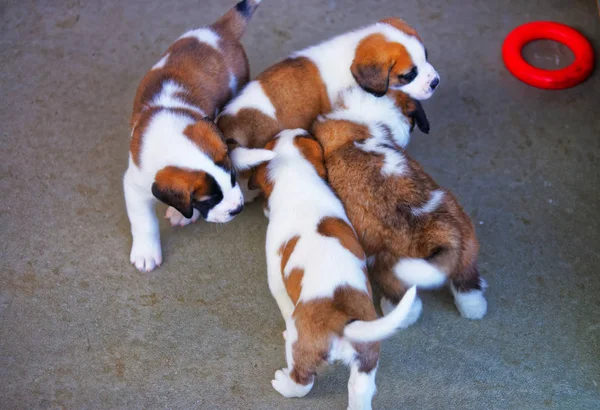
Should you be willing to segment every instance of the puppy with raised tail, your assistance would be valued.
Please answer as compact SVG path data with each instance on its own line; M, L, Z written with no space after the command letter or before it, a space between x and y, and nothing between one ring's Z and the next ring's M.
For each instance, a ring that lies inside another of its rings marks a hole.
M341 360L352 368L349 383L349 409L370 409L375 389L375 377L381 340L393 334L409 316L416 293L414 288L409 290L396 308L383 318L377 320L366 270L365 254L347 218L342 204L326 183L322 148L305 130L284 130L262 150L233 149L232 159L236 167L243 168L255 164L258 156L270 160L258 166L250 179L262 189L268 203L269 219L266 243L266 251L269 287L286 322L286 349L287 367L276 372L271 385L285 397L303 397L311 390L317 368L321 363Z
M482 318L488 309L484 294L485 282L480 276L476 265L479 246L472 223L451 192L440 187L404 150L409 140L409 122L398 107L398 102L389 97L377 98L356 87L341 94L339 108L321 118L314 126L313 133L323 147L329 183L341 200L371 262L369 270L371 277L383 294L381 309L387 313L399 302L408 287L415 286L426 288L438 287L449 281L456 305L462 316L472 319ZM419 309L422 303L417 298Z
M228 222L243 209L243 197L228 155L228 150L221 133L212 121L218 110L248 81L249 73L248 61L240 40L253 13L261 0L243 0L211 26L189 31L179 38L143 78L137 90L131 121L131 133L129 165L123 179L125 199L133 238L130 260L140 271L150 271L161 264L162 258L158 221L153 208L157 199L171 206L166 215L173 225L185 225L198 219L200 215L210 222Z

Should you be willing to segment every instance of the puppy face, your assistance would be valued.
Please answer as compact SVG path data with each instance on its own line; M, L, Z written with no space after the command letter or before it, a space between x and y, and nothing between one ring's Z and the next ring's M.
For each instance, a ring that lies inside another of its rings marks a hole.
M382 21L386 28L384 32L370 35L363 39L357 47L351 71L358 84L367 91L377 96L382 96L387 93L389 89L403 91L415 99L424 100L431 97L440 80L437 72L427 60L427 54L422 42L416 31L401 20L396 18L390 18Z
M224 223L229 221L243 209L243 196L236 180L236 175L229 158L227 148L217 127L208 120L201 120L185 129L184 134L206 155L194 165L194 169L175 166L168 166L162 169L156 174L152 189L154 196L163 202L174 207L186 217L191 218L194 209L198 210L204 219L210 222Z

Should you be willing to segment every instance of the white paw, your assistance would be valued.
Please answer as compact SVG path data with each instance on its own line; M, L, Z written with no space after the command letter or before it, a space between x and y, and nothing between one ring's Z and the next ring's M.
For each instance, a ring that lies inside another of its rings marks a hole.
M136 268L141 271L149 272L162 264L162 252L159 238L147 238L139 239L134 238L130 258L130 262L135 265Z
M481 290L475 290L468 292L454 292L455 304L458 310L462 316L468 319L480 319L484 317L487 311L487 302Z
M287 330L284 330L282 333L283 339L286 340L287 340Z
M406 328L410 326L416 322L420 316L422 309L422 302L419 297L415 297L413 304L409 312L398 328ZM390 314L388 313L397 307L388 299L382 296L380 304L382 312L384 316Z
M264 206L263 209L263 213L266 218L269 219L270 215L270 211L268 207L269 206Z
M271 381L273 388L285 397L289 398L294 397L304 397L311 389L314 383L311 383L305 386L298 384L291 379L289 375L289 370L286 368L275 372L274 380Z
M197 221L200 215L199 211L196 209L193 210L192 218L189 219L185 217L178 211L174 208L169 206L165 214L165 218L170 220L171 226L180 226L182 227Z

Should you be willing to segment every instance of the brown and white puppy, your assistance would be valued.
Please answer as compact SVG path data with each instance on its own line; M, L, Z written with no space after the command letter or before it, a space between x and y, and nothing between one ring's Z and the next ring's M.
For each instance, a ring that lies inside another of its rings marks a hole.
M401 90L415 99L422 100L429 98L439 83L439 76L427 59L426 50L418 33L399 18L388 18L379 22L334 38L293 54L287 59L267 69L245 87L240 94L229 103L218 118L218 124L228 142L251 148L261 148L276 134L282 130L295 128L310 129L318 115L329 112L341 91L357 84L377 96L382 96L390 90Z
M321 118L314 126L313 133L323 146L329 183L341 200L367 254L371 259L370 276L382 292L382 311L389 311L400 299L409 285L430 288L440 286L449 280L457 308L463 316L472 319L482 318L488 308L483 294L485 283L479 274L476 263L479 246L472 223L455 198L449 191L440 187L403 149L409 141L409 123L397 106L398 102L388 97L376 98L356 87L342 94L340 108Z
M388 316L378 319L372 302L371 291L367 276L365 255L356 235L347 218L342 204L324 180L325 173L322 148L305 130L284 130L262 150L233 151L238 158L238 163L244 163L244 157L256 151L266 158L271 154L273 159L257 167L253 177L264 193L270 212L266 243L266 251L269 286L286 322L286 347L287 367L276 372L271 385L285 397L303 397L312 388L317 367L323 362L341 360L352 368L349 383L349 409L370 409L372 397L375 392L375 376L379 354L379 342L404 324L411 311L416 292L412 290ZM248 162L254 163L254 154Z
M160 60L143 78L136 93L131 121L131 134L129 166L124 176L124 190L128 215L130 220L133 239L130 261L140 270L150 271L162 263L158 221L153 208L157 199L171 206L167 213L173 223L186 224L202 215L209 222L227 222L243 209L243 197L228 155L228 150L221 133L211 121L215 114L248 80L249 72L247 57L239 40L260 0L243 0L212 25L185 33L169 48Z

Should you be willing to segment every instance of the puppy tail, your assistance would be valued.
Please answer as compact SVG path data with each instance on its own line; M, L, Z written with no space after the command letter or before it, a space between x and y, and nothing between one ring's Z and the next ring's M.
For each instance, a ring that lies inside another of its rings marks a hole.
M416 286L427 289L436 288L442 286L447 279L447 275L435 265L423 259L409 258L403 258L393 268L396 277L405 284L411 286Z
M247 170L255 167L274 158L277 155L273 151L265 149L250 149L242 147L234 148L230 153L230 157L233 165L236 170L241 171Z
M263 0L243 0L239 2L216 22L212 25L214 30L223 36L238 40L242 37L253 14L261 2Z
M407 291L402 299L395 309L391 311L388 315L373 321L355 321L345 326L343 335L352 341L359 342L373 342L380 341L392 335L402 324L408 315L415 300L416 296L416 287L413 286Z

